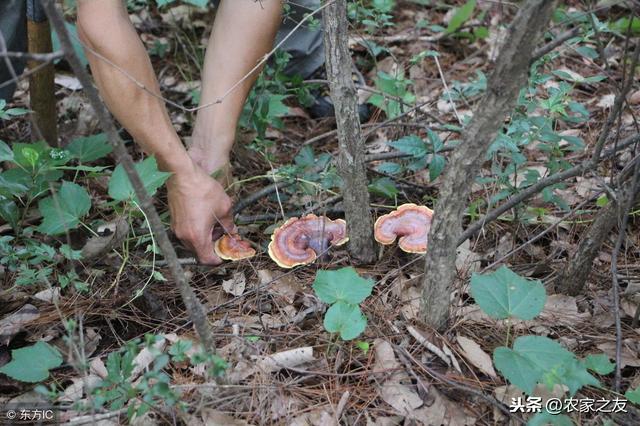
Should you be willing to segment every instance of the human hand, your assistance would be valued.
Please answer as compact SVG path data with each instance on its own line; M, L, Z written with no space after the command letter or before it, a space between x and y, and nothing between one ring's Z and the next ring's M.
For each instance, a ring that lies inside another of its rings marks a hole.
M171 217L171 226L176 236L190 249L194 251L202 264L216 265L223 262L214 252L214 231L218 234L237 232L232 217L232 201L226 194L223 187L215 180L207 175L201 168L192 163L182 171L174 173L167 182L168 200ZM218 230L218 225L223 229Z

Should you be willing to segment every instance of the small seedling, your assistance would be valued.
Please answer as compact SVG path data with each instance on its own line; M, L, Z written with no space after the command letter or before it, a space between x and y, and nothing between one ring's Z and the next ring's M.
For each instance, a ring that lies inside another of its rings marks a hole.
M375 284L373 280L360 277L353 267L347 267L333 271L318 271L313 287L319 299L331 305L325 314L324 327L329 333L339 333L341 339L346 341L354 339L361 335L367 324L367 319L362 313L358 304L365 300L371 293Z

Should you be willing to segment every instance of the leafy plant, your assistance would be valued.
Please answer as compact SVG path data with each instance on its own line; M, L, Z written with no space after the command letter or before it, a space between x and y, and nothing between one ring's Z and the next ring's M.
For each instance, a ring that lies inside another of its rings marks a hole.
M527 335L516 338L512 346L500 346L493 351L493 360L496 368L509 382L531 395L536 385L542 383L551 389L557 384L566 385L571 396L585 386L593 386L600 387L600 381L588 371L603 375L612 373L614 366L605 354L592 354L581 360L555 340L542 336ZM473 274L471 282L471 294L482 310L488 315L494 318L508 320L512 318L530 320L542 312L546 298L546 293L541 283L537 280L528 280L503 266L495 272L483 275ZM545 414L540 412L531 422L542 422Z
M57 235L62 234L78 226L81 222L81 218L89 212L91 205L91 201L87 192L83 187L71 182L63 181L59 191L54 195L41 200L38 206L40 211L43 216L43 220L41 224L37 229L41 232L50 235Z
M539 280L532 281L524 278L515 273L505 266L501 266L498 270L492 273L482 275L474 274L471 279L471 294L482 310L492 317L498 319L519 318L525 320L531 320L540 313L544 307L546 296L544 288Z
M353 340L365 330L367 322L358 305L370 295L375 284L373 280L361 278L351 266L333 271L318 270L313 286L314 291L320 300L331 305L325 314L324 323L325 329L331 333L339 333L341 340Z
M394 118L400 115L404 110L406 105L412 106L417 97L408 89L413 83L411 80L404 77L404 71L400 68L395 75L389 74L383 71L379 71L374 81L376 87L382 94L377 93L368 98L368 102L384 111L388 118Z
M170 173L162 172L158 170L157 163L154 157L150 156L141 162L136 164L135 168L139 175L149 195L153 195L164 183L170 177ZM119 164L115 169L109 181L108 190L110 196L117 201L121 201L134 200L138 202L137 197L133 188L123 167Z
M29 112L27 109L21 108L12 108L6 109L7 103L5 99L0 99L0 119L8 120L10 118L26 114Z
M24 382L34 383L42 381L49 377L49 370L58 367L62 364L63 360L61 355L57 349L45 342L39 341L33 345L14 350L12 350L12 360L0 368L0 372L16 380Z
M476 0L468 0L465 4L456 10L449 23L445 31L448 34L454 33L466 22L470 19L472 15L476 5Z

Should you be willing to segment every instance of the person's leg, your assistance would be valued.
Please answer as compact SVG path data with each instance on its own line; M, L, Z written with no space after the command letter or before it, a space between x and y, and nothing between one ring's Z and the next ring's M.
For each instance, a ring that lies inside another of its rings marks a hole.
M290 54L291 58L284 71L288 76L299 75L306 80L324 64L324 57L322 19L322 15L320 11L313 15L313 19L309 20L291 34L294 29L304 18L305 14L311 14L320 8L320 0L296 0L294 4L290 4L290 11L285 17L276 37L276 45L285 40L279 49ZM310 25L311 21L321 21L316 25Z
M282 9L282 0L222 0L217 11L215 21L206 53L202 79L201 105L205 105L220 99L254 67L272 47L274 38L279 26ZM248 94L260 71L256 70L253 74L244 80L219 103L198 111L194 128L189 154L207 173L215 172L228 163L231 149L235 139L236 127Z

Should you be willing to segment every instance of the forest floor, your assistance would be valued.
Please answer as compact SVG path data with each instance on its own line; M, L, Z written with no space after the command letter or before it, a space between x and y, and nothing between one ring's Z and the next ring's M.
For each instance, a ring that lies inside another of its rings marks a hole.
M603 179L592 175L571 179L503 214L459 248L457 284L452 299L450 327L439 334L422 323L419 313L424 262L422 256L403 253L395 245L381 247L376 264L355 267L359 275L375 280L374 293L361 304L369 324L358 340L343 342L323 328L324 305L311 289L318 270L352 266L346 247L332 248L329 259L289 270L280 269L269 257L266 248L274 228L286 216L313 212L341 218L342 210L330 162L319 173L314 167L338 153L333 119L312 119L297 99L301 87L268 74L251 101L287 94L284 113L269 112L252 120L272 120L261 143L252 142L257 134L249 124L240 130L233 156L234 187L231 192L236 200L251 200L235 219L242 235L259 249L256 257L215 267L198 266L187 260L194 255L181 247L179 254L194 290L207 309L221 357L227 361L226 385L215 385L203 369L172 357L162 368L186 409L169 408L170 393L132 393L132 403L152 405L137 424L338 424L409 425L518 424L532 414L507 412L512 399L523 394L495 371L491 357L494 349L523 334L552 337L580 357L601 353L615 360L616 335L611 266L616 229L604 242L585 287L577 297L556 291L557 279L604 202ZM0 266L0 367L10 360L10 351L43 340L62 351L64 362L45 383L56 388L58 402L91 401L86 382L106 377L108 355L123 350L131 340L155 334L155 351L134 349L136 370L124 381L140 384L141 375L179 340L194 342L187 353L195 353L198 340L167 267L149 251L150 239L142 216L109 203L107 173L85 174L79 180L90 193L94 207L85 222L97 231L97 225L132 228L113 248L93 259L57 263L54 275L74 270L85 286L47 289L43 284L16 285L18 272ZM484 88L483 77L490 75L499 37L516 12L509 5L482 1L468 28L486 27L489 37L439 37L434 25L448 27L451 7L427 7L411 1L399 1L391 13L393 25L370 31L361 22L353 29L352 51L369 88L385 91L376 81L379 71L398 76L395 95L420 108L402 116L410 107L397 104L401 117L389 121L390 109L371 107L372 115L363 126L368 156L399 152L389 143L413 135L429 140L428 128L448 147L460 139L458 117L470 116ZM555 35L580 27L580 38L557 48L538 69L541 77L530 96L542 102L523 115L553 115L553 132L569 137L551 148L537 139L493 152L482 168L482 180L472 183L471 207L463 222L466 227L520 188L531 173L542 177L587 158L610 111L624 73L625 37L605 34L607 64L579 52L597 51L596 37L585 36L589 22L556 20L551 30ZM214 13L184 6L159 11L154 7L134 9L132 19L151 53L164 96L186 107L193 106L199 83L199 65ZM546 286L547 297L543 312L533 320L495 320L482 312L469 293L470 274L488 272L501 265ZM617 260L621 290L622 392L640 386L640 328L631 326L640 302L634 295L640 283L640 225L637 208L630 213L625 242ZM430 178L430 167L411 167L412 157L368 162L374 218L406 202L434 207L440 180ZM101 131L92 110L64 63L57 64L60 139L65 142ZM639 88L636 83L607 146L638 132ZM0 402L43 400L31 384L19 382L0 374ZM568 413L575 424L638 424L629 413ZM0 122L0 139L10 144L31 139L27 115ZM574 398L613 399L613 374L598 376L603 388L585 387ZM599 165L598 173L607 183L635 155L631 150ZM170 107L171 118L182 138L189 138L194 114ZM107 406L101 424L128 424L126 407ZM631 12L617 5L595 14L603 22L615 22ZM274 173L286 175L278 191L257 199L251 195L273 183ZM23 81L9 107L24 108L28 106L28 85ZM69 235L72 248L81 250L91 233L80 227ZM155 205L168 225L165 191L161 187ZM566 1L563 10L586 17L584 4ZM33 234L32 238L54 246L66 240ZM415 60L416 54L437 50L441 75L431 55ZM363 39L382 49L375 59L367 52ZM68 420L91 412L70 409L60 415ZM536 392L545 400L557 393L539 385ZM114 162L106 157L94 163L110 170ZM0 236L13 235L11 226L0 224ZM132 142L129 150L137 161L144 157ZM83 374L76 368L79 354L88 367ZM453 109L443 82L456 94ZM37 212L25 219L35 226L40 222ZM580 80L600 74L605 79ZM581 147L571 149L577 137Z

